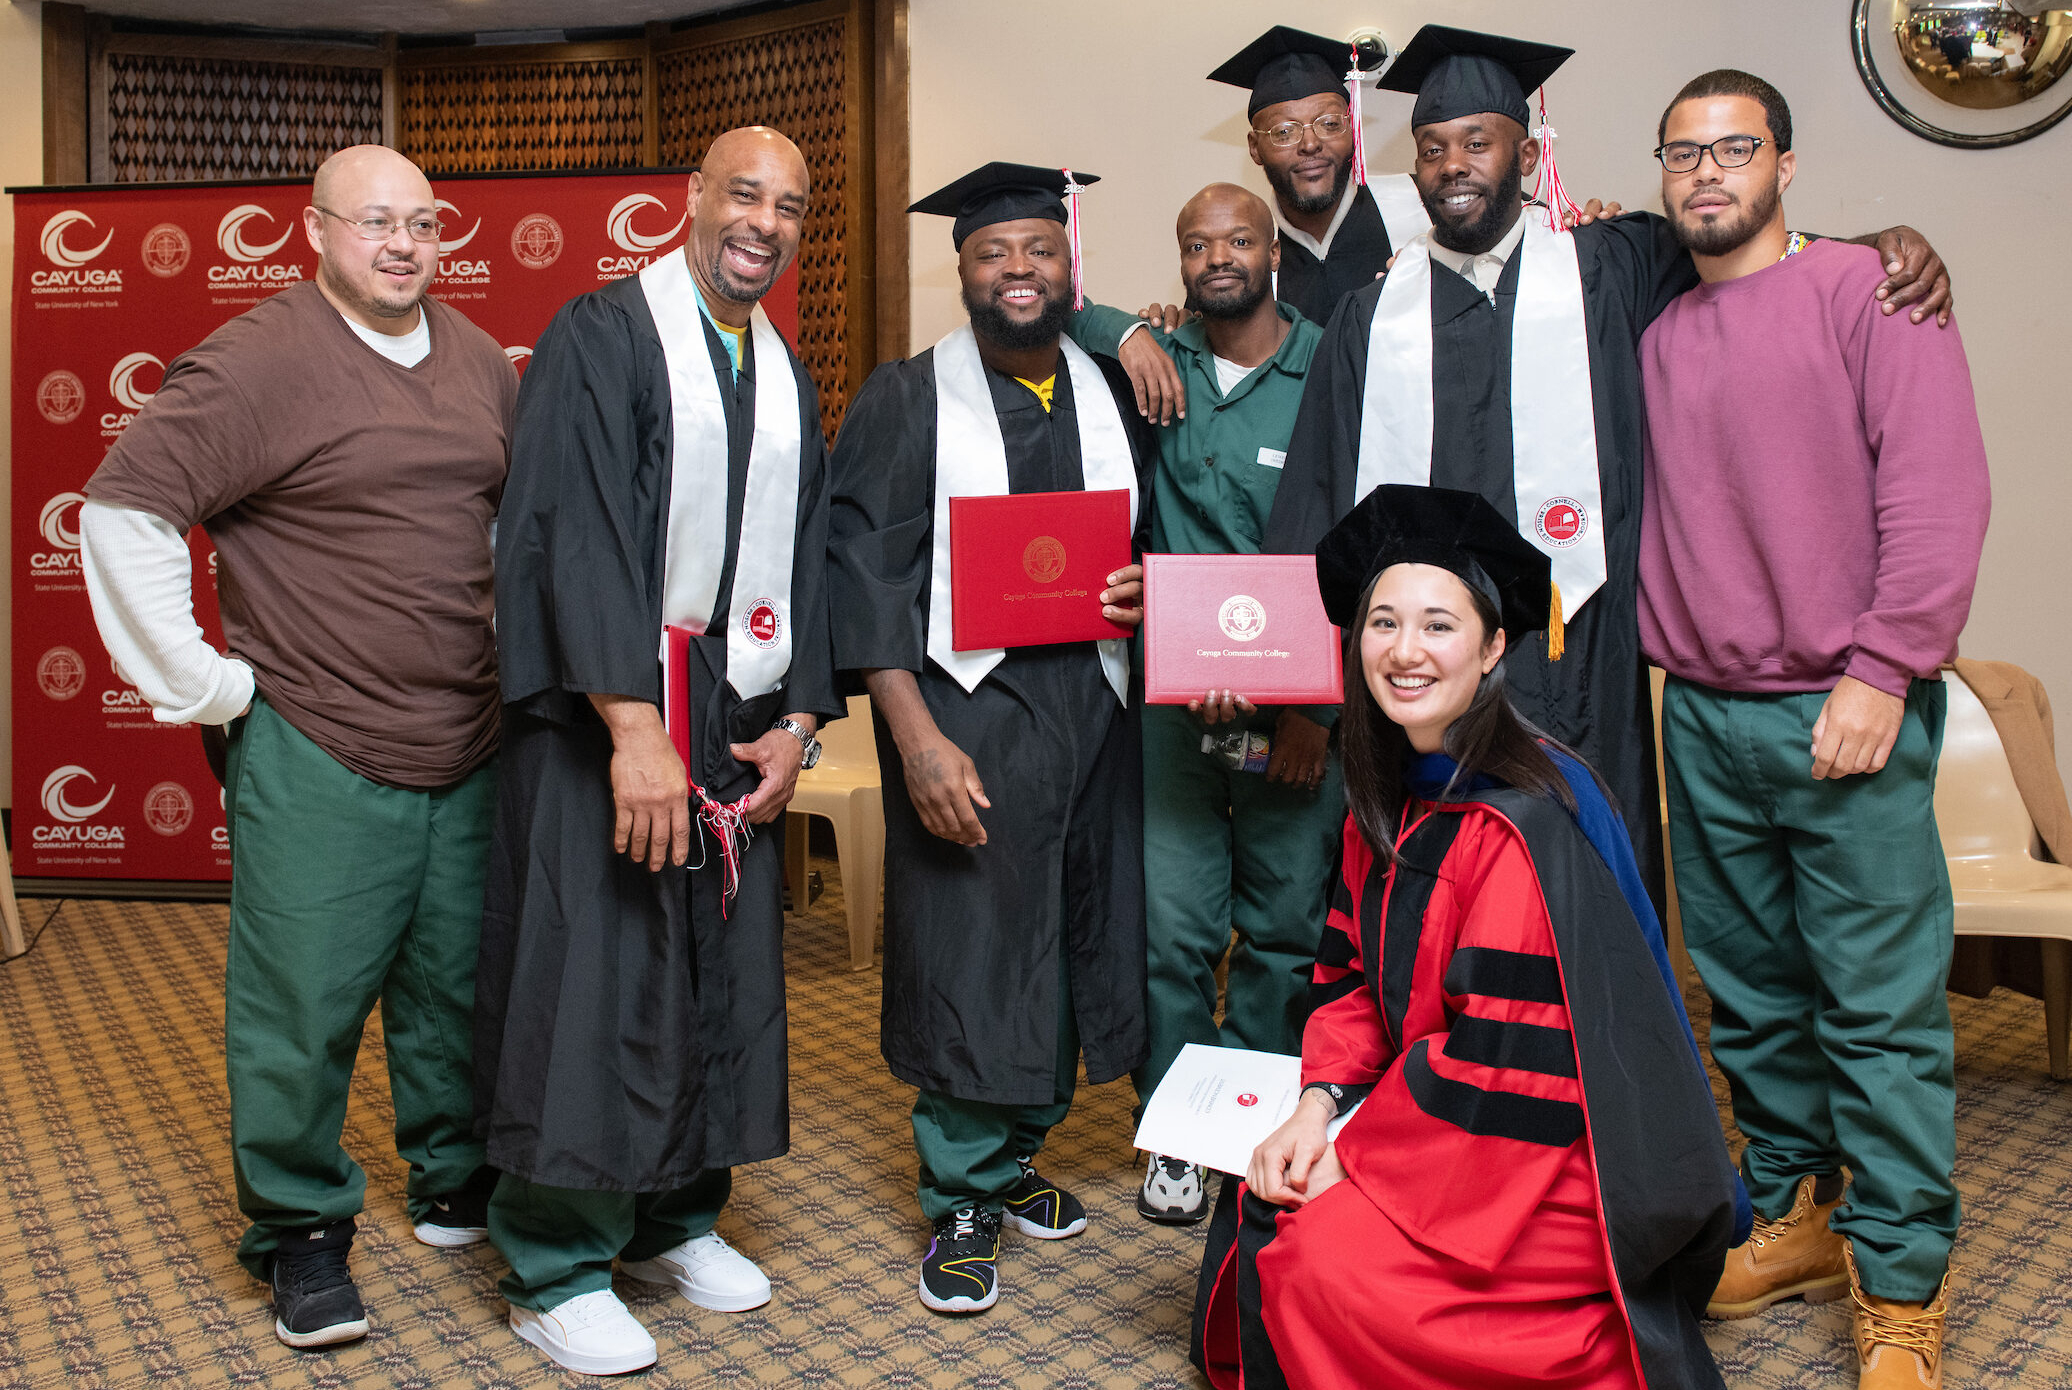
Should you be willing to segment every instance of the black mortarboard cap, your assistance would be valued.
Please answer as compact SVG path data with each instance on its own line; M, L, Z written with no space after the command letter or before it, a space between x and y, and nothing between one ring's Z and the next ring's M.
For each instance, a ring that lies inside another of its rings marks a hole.
M1039 217L1062 223L1067 221L1065 176L1062 169L995 161L978 168L910 205L908 211L953 217L953 244L957 249L974 230L997 223ZM1099 181L1097 176L1073 170L1072 179L1083 186Z
M1274 26L1208 75L1210 80L1252 89L1247 111L1249 117L1268 106L1327 93L1346 94L1346 75L1353 50L1350 43L1283 26ZM1370 57L1363 54L1361 64L1364 69L1380 63L1386 52L1378 49Z
M1375 488L1316 546L1318 585L1328 619L1345 630L1358 630L1363 616L1355 610L1363 590L1385 569L1399 563L1426 563L1451 571L1493 603L1510 643L1549 626L1552 593L1550 560L1478 493L1428 486L1386 485Z
M1422 27L1379 81L1380 88L1417 94L1410 125L1414 128L1484 112L1495 112L1510 117L1529 130L1534 125L1526 99L1573 53L1573 49L1430 24Z

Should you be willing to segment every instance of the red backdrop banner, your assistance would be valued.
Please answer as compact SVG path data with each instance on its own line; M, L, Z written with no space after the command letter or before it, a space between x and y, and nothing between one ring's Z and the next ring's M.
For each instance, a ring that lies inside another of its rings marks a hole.
M13 325L13 871L19 877L203 881L228 879L230 862L221 798L194 728L157 724L141 697L113 668L94 627L80 564L77 514L89 475L158 388L167 363L232 317L316 272L316 258L300 225L307 184L17 190ZM444 226L433 292L498 340L521 372L539 334L567 299L633 272L681 243L686 227L686 178L678 172L439 179L434 185ZM218 643L213 549L200 529L192 533L197 619ZM763 303L777 327L796 342L796 267Z

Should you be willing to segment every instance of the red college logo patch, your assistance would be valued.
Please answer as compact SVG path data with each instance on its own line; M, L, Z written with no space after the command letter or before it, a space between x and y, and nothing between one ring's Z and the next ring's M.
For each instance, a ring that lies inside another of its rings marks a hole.
M36 402L39 412L48 422L58 425L68 424L81 414L86 397L83 383L78 376L67 370L59 369L48 373L38 384L36 391Z
M1242 1107L1251 1107L1256 1105L1259 1099L1256 1094L1247 1092L1236 1097L1237 1104Z
M182 228L172 223L161 223L147 231L142 242L142 260L146 269L156 277L169 278L177 275L188 265L191 255L191 241Z
M175 782L167 781L155 785L148 791L144 800L143 811L145 822L153 831L166 836L176 835L185 830L192 821L194 808L191 797L184 787Z
M750 604L742 618L742 627L749 637L758 647L769 648L777 644L782 626L781 616L773 601L768 598L759 598Z
M1577 542L1587 531L1589 523L1587 513L1576 499L1561 496L1550 498L1539 510L1536 520L1538 535L1546 544L1564 548Z
M564 246L564 234L557 221L544 213L534 213L520 220L513 231L510 244L514 257L525 267L536 270L548 268L557 260Z
M78 695L85 686L87 670L83 657L74 649L63 645L50 648L37 662L36 675L39 687L48 698L54 701L66 701Z

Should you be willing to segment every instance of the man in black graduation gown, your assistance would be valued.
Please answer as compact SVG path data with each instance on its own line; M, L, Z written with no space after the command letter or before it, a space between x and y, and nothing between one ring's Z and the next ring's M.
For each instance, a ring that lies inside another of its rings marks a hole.
M1281 258L1275 295L1315 322L1325 323L1341 297L1370 283L1392 255L1391 227L1403 241L1429 224L1408 175L1373 176L1369 183L1354 184L1355 145L1362 136L1351 120L1347 81L1356 56L1351 44L1283 26L1274 26L1209 75L1211 80L1249 89L1247 149L1270 183L1280 231ZM1384 54L1358 55L1362 70L1378 65Z
M689 183L693 217L686 248L564 306L539 343L522 387L498 532L497 609L507 744L484 922L477 1022L477 1120L502 1179L490 1206L490 1236L512 1267L503 1284L514 1330L567 1369L605 1375L653 1363L655 1343L611 1293L612 1271L678 1288L694 1305L734 1312L768 1301L769 1281L712 1230L736 1165L778 1156L788 1147L781 890L782 813L819 724L842 710L830 663L825 609L826 465L814 385L756 304L795 254L809 190L806 166L789 139L758 126L720 136ZM754 835L741 842L709 806L738 806ZM665 674L664 625L684 629ZM738 849L738 888L728 882L729 850Z
M947 496L1130 488L1141 519L1144 476L1155 448L1120 372L1059 338L1073 299L1060 170L994 163L915 204L912 210L952 215L968 324L917 357L879 367L850 406L831 462L830 585L836 666L860 673L873 701L886 820L885 953L881 1048L895 1076L920 1089L913 1114L921 1206L934 1231L918 1280L921 1302L939 1312L978 1312L997 1301L996 1257L1002 1221L1035 1238L1064 1238L1085 1229L1084 1207L1036 1172L1031 1160L1070 1102L1080 1054L1095 1084L1124 1076L1145 1057L1140 760L1124 642L1082 642L969 653L951 647ZM1110 575L1102 613L1130 627L1141 618L1139 570L1133 563Z
M1666 899L1649 679L1639 651L1635 589L1643 464L1638 345L1642 332L1674 297L1698 283L1696 273L1663 217L1642 213L1593 222L1549 240L1541 210L1526 216L1521 187L1541 158L1525 99L1573 50L1427 24L1382 79L1382 86L1418 93L1412 119L1418 188L1435 225L1388 274L1343 301L1314 357L1264 543L1266 552L1306 553L1378 482L1421 482L1480 493L1554 559L1566 620L1514 652L1505 664L1510 695L1524 717L1583 755L1605 778L1625 819L1657 909ZM1889 269L1887 306L1914 302L1924 320L1948 301L1940 262L1917 233L1899 227L1876 238ZM1387 352L1372 353L1378 315Z

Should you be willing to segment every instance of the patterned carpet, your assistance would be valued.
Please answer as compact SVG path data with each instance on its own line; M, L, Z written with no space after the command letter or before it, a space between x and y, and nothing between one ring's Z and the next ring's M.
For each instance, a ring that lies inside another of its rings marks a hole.
M325 1354L297 1354L274 1341L265 1294L231 1259L241 1222L229 1180L220 1027L224 908L73 900L24 904L28 931L58 914L32 954L0 968L0 1182L0 1389L255 1385L418 1390L596 1384L561 1373L509 1333L494 1286L501 1263L487 1247L449 1254L416 1244L403 1214L379 1034L369 1026L344 1142L370 1170L369 1201L353 1259L375 1329L364 1342ZM911 1204L914 1169L905 1120L912 1094L887 1077L875 1045L878 974L846 971L839 882L833 862L820 862L830 889L791 924L795 1146L787 1159L742 1172L722 1231L760 1262L778 1287L775 1302L748 1315L707 1314L645 1284L620 1286L663 1350L643 1385L760 1386L1196 1387L1185 1358L1186 1318L1201 1235L1151 1226L1134 1216L1127 1083L1090 1089L1054 1138L1045 1167L1084 1197L1093 1219L1087 1236L1049 1244L1008 1236L1001 1307L975 1320L944 1320L919 1307L911 1285L924 1234ZM2072 1332L2064 1327L2072 1237L2072 1094L2044 1074L2041 1005L2003 991L1985 1002L1955 998L1960 1072L1960 1178L1967 1206L1946 1385L2072 1386ZM1791 1303L1756 1321L1714 1326L1712 1340L1732 1387L1853 1386L1843 1303L1814 1309Z

